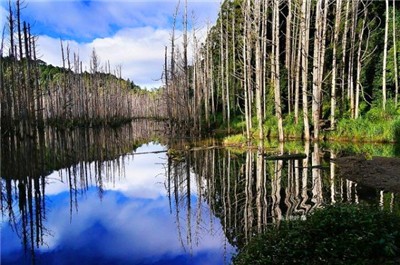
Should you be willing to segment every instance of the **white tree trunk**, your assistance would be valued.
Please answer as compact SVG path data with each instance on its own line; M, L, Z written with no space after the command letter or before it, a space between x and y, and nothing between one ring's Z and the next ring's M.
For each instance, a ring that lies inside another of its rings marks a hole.
M383 108L385 111L386 107L387 96L386 85L386 75L387 55L388 36L389 16L389 0L385 0L386 11L385 14L385 31L384 44L384 48L382 72L382 93L383 99L382 97L383 103Z
M341 10L342 0L337 0L336 3L336 14L335 18L334 35L333 45L332 60L332 76L331 97L331 115L330 117L331 129L334 129L335 127L336 120L335 116L336 108L336 90L337 68L337 46L339 39L340 26L341 18Z
M278 125L278 137L280 142L284 141L283 123L282 112L281 102L280 81L280 73L279 56L280 52L279 43L279 10L280 0L274 0L274 8L273 31L274 29L273 36L273 41L274 53L273 51L274 63L273 67L274 69L274 79L273 79L275 99L275 111L277 119Z
M301 38L302 42L301 45L302 61L301 65L302 77L302 97L303 109L304 131L304 139L308 141L310 138L310 132L308 114L308 69L309 41L310 11L310 7L311 3L307 0L303 0L302 7L302 15L300 27L301 31Z
M392 7L393 13L393 17L392 21L393 29L393 52L394 60L395 86L395 107L397 107L398 103L399 84L398 83L398 74L397 55L397 47L396 40L397 42L396 35L396 26L395 19L396 21L395 8L396 10L395 4L395 0L393 0L393 9Z

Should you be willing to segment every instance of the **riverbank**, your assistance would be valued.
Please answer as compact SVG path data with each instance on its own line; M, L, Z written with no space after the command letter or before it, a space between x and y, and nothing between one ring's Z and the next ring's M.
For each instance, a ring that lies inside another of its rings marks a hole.
M371 110L362 117L355 119L350 119L344 118L339 120L332 129L330 125L323 128L320 134L320 140L344 142L381 143L394 143L400 141L400 115L399 111L386 112ZM259 130L254 128L251 132L249 137L245 137L245 124L241 121L234 121L228 130L227 128L218 128L217 133L221 136L224 132L229 135L223 137L223 143L226 145L246 146L247 145L257 145L259 138ZM293 116L289 116L283 121L285 140L303 140L304 136L303 128L303 124L301 120L296 124ZM264 123L264 132L265 138L272 139L278 137L278 131L276 118L271 115ZM256 119L253 123L256 124Z

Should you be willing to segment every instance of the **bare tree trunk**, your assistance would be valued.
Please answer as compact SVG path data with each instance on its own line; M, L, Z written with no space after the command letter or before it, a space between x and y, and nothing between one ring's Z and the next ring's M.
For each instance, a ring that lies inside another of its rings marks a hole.
M274 8L273 31L274 29L273 36L273 46L274 50L273 54L274 60L274 77L273 85L274 83L275 105L275 111L277 119L278 125L278 138L280 142L284 141L283 122L281 102L280 81L280 73L279 56L280 52L279 43L279 17L280 13L279 10L280 0L274 0Z
M9 25L10 43L10 48L9 55L12 60L10 67L11 77L9 89L7 91L7 97L8 111L10 116L9 119L9 123L11 130L12 133L14 129L13 127L15 126L11 126L12 122L16 117L17 113L18 114L16 98L15 79L15 66L14 62L15 58L14 43L14 17L11 4L11 1L9 1L9 14L8 21Z
M211 73L210 58L210 54L209 49L210 51L210 44L208 40L206 43L206 52L205 71L205 92L206 90L204 104L205 102L205 118L208 128L210 125L210 108L209 106L210 102L210 98L212 95L212 89L211 91L212 82L213 80L209 77L213 74ZM207 30L208 34L210 33L208 24L207 26Z
M164 94L166 98L167 112L168 118L169 130L172 130L172 117L171 108L172 108L170 100L170 92L169 84L168 61L168 50L166 45L165 47L165 53L164 70L165 86L165 90Z
M230 121L231 117L230 108L230 91L229 93L230 88L229 85L230 85L229 81L230 77L229 72L229 34L228 30L226 30L225 35L225 82L225 86L226 94L225 92L226 98L226 114L228 129L228 133L230 133ZM226 19L227 28L230 21L229 22L228 15Z
M382 97L383 103L382 101L384 111L386 108L387 95L386 86L386 78L387 60L387 56L388 36L389 16L389 0L385 0L385 7L386 5L385 14L385 31L383 57L382 76L382 93L383 99Z
M293 48L293 56L297 56L296 57L296 59L295 64L293 64L294 68L294 76L295 74L294 87L295 98L294 105L294 114L295 124L298 124L299 117L300 91L300 75L301 67L302 49L301 51L302 43L302 35L300 31L302 30L300 27L299 23L297 22L296 25L297 30L294 32L296 32L294 36L298 36L297 38L293 38L294 42L295 40L297 44L297 54L295 55L295 51ZM301 17L297 19L295 21L301 21ZM296 5L296 14L298 9L297 4Z
M261 39L259 30L261 26L261 6L260 2L256 2L256 8L254 14L254 20L256 38L255 41L255 60L256 66L255 71L256 85L255 83L256 89L256 104L259 136L260 141L264 138L263 121L263 108L261 100L262 100L262 58L261 53L262 55Z
M224 33L223 28L224 16L225 15L221 14L220 29L219 36L220 34L220 59L220 63L219 67L220 71L219 82L218 82L220 89L221 93L222 107L222 111L223 123L226 124L226 104L225 99L226 101L225 93L224 80L225 82L224 73L225 68L224 65L224 61L225 57L224 52L225 48L223 44L224 44Z
M178 1L173 18L173 23L171 37L171 47L170 68L170 81L169 86L170 84L169 91L170 92L169 96L172 102L171 105L172 110L171 108L172 118L180 120L181 118L179 114L178 116L178 112L179 104L177 99L176 90L177 84L176 84L175 53L175 37L176 21L179 10L180 1Z
M287 103L288 107L288 114L291 114L292 110L292 89L293 77L291 71L291 48L292 50L291 44L292 38L291 40L292 34L291 35L292 21L292 1L287 1L288 10L288 14L286 18L286 28L285 49L285 65L288 75L287 73L287 77L288 85L287 83L288 95Z
M397 45L396 40L397 42L396 35L396 21L395 23L396 17L395 12L396 8L395 4L395 0L393 0L393 9L392 7L393 17L392 21L393 29L393 48L394 66L394 71L395 77L394 75L395 81L395 107L399 106L398 105L398 95L399 91L398 76L397 54Z
M232 54L231 52L232 58L231 57L232 63L232 72L234 76L232 79L232 83L231 85L232 91L232 95L236 95L237 93L238 88L237 87L237 79L235 78L236 74L236 42L237 40L235 39L236 35L236 17L235 10L233 10L232 13L232 39L231 37L232 45ZM235 100L232 101L233 105L233 110L234 112L236 108L235 105Z
M267 11L269 3L269 0L263 0L262 21L261 19L262 25L262 29L261 33L262 39L262 50L263 58L262 63L263 67L262 76L262 80L263 94L262 98L263 102L262 106L263 108L263 120L265 119L267 110L266 111L267 105L267 96L268 90L267 81L268 83L267 76L267 69L268 60L267 56L268 40L267 36L268 32L268 13Z
M314 133L313 137L317 140L319 139L319 135L320 103L321 84L319 76L322 69L321 55L322 49L321 51L322 41L322 26L323 21L322 17L323 13L322 6L322 0L317 0L316 7L316 23L314 38L314 47L313 70L312 74L313 78L312 89L313 93L312 100L312 112L314 128Z
M17 25L18 37L19 53L19 57L22 61L23 56L22 39L21 21L21 1L19 0L16 1L17 9Z
M350 34L351 32L350 47L350 52L348 66L348 88L347 92L350 102L350 110L352 118L354 118L355 114L355 101L354 80L354 59L355 55L356 37L356 29L358 21L357 11L358 11L359 0L356 0L352 1L352 10L351 29Z
M184 87L186 91L184 92L186 96L187 112L186 122L188 126L188 122L191 120L190 101L189 81L188 62L188 53L187 49L188 45L188 39L187 35L188 29L187 6L187 0L185 0L184 15L184 19L183 23L184 23L183 44L183 53L184 59L183 57L184 71Z
M339 39L340 26L341 18L341 12L342 0L337 0L336 3L336 7L334 31L333 49L332 56L332 76L331 97L331 115L330 117L331 129L335 128L336 119L335 115L336 109L336 95L337 63L337 47Z
M356 85L355 106L355 113L354 118L357 119L359 115L359 100L360 96L361 78L362 57L362 44L365 27L366 19L367 19L368 9L364 7L364 16L363 18L361 31L359 35L359 39L358 41L359 45L357 55L357 66L356 81Z
M346 3L344 25L344 29L342 35L343 36L342 43L342 70L341 75L340 77L342 81L341 83L341 87L342 107L342 111L344 111L345 93L345 81L347 78L345 74L345 67L347 51L347 41L348 23L348 19L350 12L350 5L351 1L347 1Z
M246 137L248 141L251 136L251 130L252 126L251 119L251 91L250 93L251 88L251 84L250 80L251 76L249 71L251 67L250 49L251 29L249 19L250 21L250 0L248 0L244 8L244 16L243 45L243 62L244 60L243 71L244 74L243 79L243 86L244 92L245 110L246 132Z
M308 113L308 68L309 42L310 8L311 3L307 0L303 0L302 5L302 15L300 27L302 36L301 37L302 42L301 44L302 62L301 66L302 76L302 95L304 127L304 140L310 140L310 133Z

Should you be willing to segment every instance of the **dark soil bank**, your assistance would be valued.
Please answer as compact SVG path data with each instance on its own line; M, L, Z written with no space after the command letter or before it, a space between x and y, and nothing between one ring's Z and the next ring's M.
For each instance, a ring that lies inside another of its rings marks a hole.
M385 191L400 192L400 158L372 157L372 159L368 159L363 156L351 156L347 157L336 158L335 161L338 166L340 175L345 178L367 186L385 190Z

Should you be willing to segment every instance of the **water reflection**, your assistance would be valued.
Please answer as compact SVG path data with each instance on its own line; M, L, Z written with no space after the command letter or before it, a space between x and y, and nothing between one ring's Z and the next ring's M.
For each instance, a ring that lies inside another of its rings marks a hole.
M241 151L220 148L214 140L197 142L189 142L184 139L162 136L163 125L147 121L140 121L119 129L103 128L56 131L49 128L39 132L33 132L25 137L5 135L2 139L1 208L3 222L1 258L4 264L218 264L229 263L232 252L246 244L252 237L282 220L303 219L317 207L338 202L358 203L362 201L369 201L398 212L398 198L396 194L366 187L338 176L334 160L345 152L342 148L321 146L317 143L308 143L287 149L283 144L277 144L272 150L261 148L262 142L257 150Z
M100 195L103 191L103 182L112 180L116 173L123 172L123 159L112 160L134 149L143 142L148 140L153 132L154 123L142 122L116 130L104 128L65 130L56 130L49 128L42 130L32 130L24 134L14 135L7 134L2 135L1 144L1 205L3 220L6 215L10 225L21 239L25 252L31 252L31 256L34 257L34 249L45 244L44 237L50 233L45 226L47 200L45 194L49 182L55 179L47 177L53 170L58 170L59 174L55 180L68 184L70 209L77 208L77 199L78 193L89 189L90 185L95 185Z
M179 230L192 231L193 227L189 212L196 212L200 215L198 207L193 207L190 200L191 184L190 179L195 180L198 187L203 187L197 191L198 198L203 198L220 220L229 243L239 248L243 247L253 236L267 229L269 225L278 223L282 220L305 219L306 215L325 204L333 204L339 202L359 203L363 201L386 207L393 211L398 208L398 197L392 192L380 191L370 187L366 187L338 176L334 160L337 154L333 151L321 148L318 143L306 143L303 148L291 151L284 150L284 145L278 145L272 154L259 147L257 151L237 152L220 148L175 152L169 154L167 172L167 186L170 193L170 201L174 204L185 206L185 212L176 212ZM308 156L299 155L299 152ZM181 222L186 219L186 223Z
M162 146L152 144L143 146L137 149L137 153L147 153L138 155L127 155L125 163L125 177L110 181L104 179L101 200L99 198L99 188L92 184L84 191L80 190L77 197L78 205L70 212L70 190L67 181L63 185L54 181L46 184L46 217L43 221L49 234L43 235L43 244L34 247L35 256L24 255L18 238L18 234L14 234L13 227L7 226L2 227L2 264L166 264L224 264L228 251L221 227L216 219L206 207L203 201L203 213L209 218L202 218L197 231L201 236L197 242L192 242L190 252L186 241L184 250L177 236L175 215L170 213L168 198L163 184L164 176L159 174L164 171L165 153L148 153L157 150L164 150ZM192 198L192 203L196 205L201 203L194 192ZM49 176L53 180L58 177L59 172L55 172ZM22 195L13 193L12 198ZM207 229L213 226L213 231ZM180 211L172 208L173 212Z

